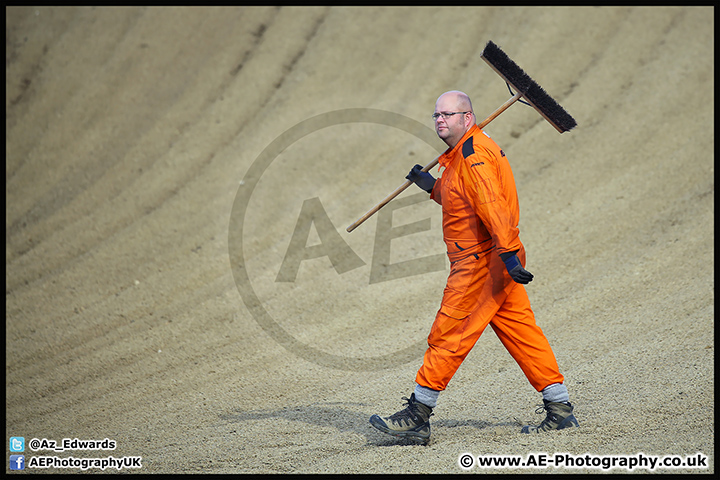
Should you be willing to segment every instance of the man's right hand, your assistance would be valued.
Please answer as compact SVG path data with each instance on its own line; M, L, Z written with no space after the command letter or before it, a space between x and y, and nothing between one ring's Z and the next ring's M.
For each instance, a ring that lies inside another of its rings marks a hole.
M430 173L422 171L423 166L416 164L409 173L406 177L406 179L413 181L417 186L429 193L431 193L435 184L436 180Z

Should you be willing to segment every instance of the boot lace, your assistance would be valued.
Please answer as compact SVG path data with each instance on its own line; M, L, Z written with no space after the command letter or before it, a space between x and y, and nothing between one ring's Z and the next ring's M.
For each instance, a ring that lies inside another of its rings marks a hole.
M411 399L406 397L401 398L406 402L402 405L406 406L406 408L397 412L389 417L388 418L399 423L399 422L403 420L407 421L410 420L415 423L423 423L428 420L423 420L421 416L417 412L417 408L414 403ZM433 415L432 411L428 416L428 417Z
M537 428L541 430L544 427L554 421L557 421L558 419L557 415L551 412L548 405L538 405L535 411L536 414L541 414L546 413L546 417Z

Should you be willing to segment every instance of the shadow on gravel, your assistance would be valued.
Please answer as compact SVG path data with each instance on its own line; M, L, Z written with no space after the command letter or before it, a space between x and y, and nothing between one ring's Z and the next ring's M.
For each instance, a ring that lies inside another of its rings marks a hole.
M314 404L300 406L290 406L272 410L255 410L243 412L239 411L219 415L220 420L230 424L279 419L294 422L299 422L314 426L330 428L343 432L363 436L369 445L378 446L413 445L421 445L421 443L412 440L393 437L379 431L370 425L369 420L372 413L366 413L367 404L351 402L336 402L332 403ZM470 427L480 430L497 427L521 427L522 423L518 421L491 422L475 419L456 420L452 419L439 419L430 423L436 435L439 430L463 427ZM382 412L383 417L393 412Z

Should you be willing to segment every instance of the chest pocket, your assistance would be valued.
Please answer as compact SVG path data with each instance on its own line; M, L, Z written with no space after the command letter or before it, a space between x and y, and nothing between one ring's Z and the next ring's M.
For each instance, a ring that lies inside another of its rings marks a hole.
M475 149L471 138L463 144L462 152L464 157L465 163L462 164L464 180L469 183L470 181L474 187L472 194L477 196L479 205L495 202L495 194L493 190L491 182L486 178L488 169L494 168L488 160L479 158L479 155L475 155Z
M491 203L495 201L495 194L493 190L492 186L488 180L478 175L474 175L474 179L475 191L478 198L478 204L481 205Z

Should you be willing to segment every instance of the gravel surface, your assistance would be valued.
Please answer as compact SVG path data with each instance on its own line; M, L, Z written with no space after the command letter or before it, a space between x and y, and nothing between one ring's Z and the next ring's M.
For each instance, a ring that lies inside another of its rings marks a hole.
M25 437L27 471L75 474L79 467L32 469L44 455L67 459L141 457L141 468L128 473L625 473L625 468L602 470L602 457L706 459L706 468L635 468L633 472L714 473L714 12L711 7L663 8L348 8L94 8L6 7L6 437ZM578 128L560 135L531 108L516 103L485 129L509 155L522 205L520 229L534 280L527 288L537 318L557 356L582 428L537 436L520 435L520 426L541 421L534 408L542 401L489 328L441 396L432 420L433 438L427 447L397 440L370 427L369 416L395 413L410 393L449 269L443 248L440 209L413 186L350 234L344 229L400 185L414 163L427 164L444 149L429 120L437 97L446 90L461 89L471 96L479 121L510 98L504 82L479 57L488 39L496 43L578 121ZM30 450L31 439L63 440L113 439L115 450ZM481 469L480 458L522 458L526 466ZM532 468L531 461L560 455L569 454L563 465ZM458 462L468 452L475 462L465 471Z

